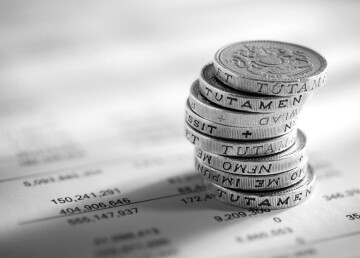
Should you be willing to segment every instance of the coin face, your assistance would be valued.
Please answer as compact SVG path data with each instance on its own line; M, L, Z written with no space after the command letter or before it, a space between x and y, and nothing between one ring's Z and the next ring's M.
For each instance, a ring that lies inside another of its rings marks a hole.
M248 41L246 42L241 42L230 45L223 48L218 51L215 56L215 62L226 71L229 71L243 78L273 82L284 81L301 81L307 78L315 76L325 71L326 67L326 61L321 55L310 49L297 45L288 43L273 41Z

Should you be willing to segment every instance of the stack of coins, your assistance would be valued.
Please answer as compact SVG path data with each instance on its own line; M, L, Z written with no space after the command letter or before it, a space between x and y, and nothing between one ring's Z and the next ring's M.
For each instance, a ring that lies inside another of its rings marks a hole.
M294 206L303 202L310 196L315 179L314 172L308 164L308 158L305 152L306 138L302 131L297 129L297 119L303 105L312 95L313 91L322 86L326 79L326 60L313 50L293 44L271 41L250 41L236 43L224 47L217 51L214 61L204 66L200 74L200 78L192 84L189 98L186 105L185 132L187 139L196 146L195 167L209 185L209 190L214 194L216 199L234 206L245 208L278 209Z

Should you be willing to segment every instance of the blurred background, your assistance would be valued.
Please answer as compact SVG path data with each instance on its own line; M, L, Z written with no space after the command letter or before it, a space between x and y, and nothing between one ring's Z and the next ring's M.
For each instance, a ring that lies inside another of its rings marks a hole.
M45 1L0 1L1 58L0 63L0 114L3 119L25 112L32 114L46 110L57 112L62 108L70 109L75 112L84 109L91 111L105 105L120 111L126 108L128 113L142 105L145 98L154 98L145 105L170 104L169 109L183 108L190 84L197 76L202 66L212 59L216 50L226 44L236 41L262 39L286 41L308 46L319 52L327 58L329 65L329 81L325 89L317 94L315 101L334 93L345 94L351 90L355 93L359 93L358 87L351 87L351 82L356 79L360 61L359 45L360 5L357 1L212 1ZM151 112L143 106L144 111Z
M360 59L360 14L360 3L355 1L150 1L0 1L0 117L4 127L18 118L18 122L24 123L24 115L32 121L64 118L73 127L83 127L96 130L92 122L102 116L112 114L111 119L120 127L141 121L145 124L154 119L166 123L169 112L177 123L174 130L182 123L185 102L191 84L197 77L202 66L212 60L214 53L222 46L236 41L264 39L292 42L312 48L327 58L329 66L329 78L325 89L316 93L314 98L305 108L304 112L315 114L307 117L309 124L315 123L321 113L323 127L331 128L336 115L336 123L345 124L350 131L349 123L354 123L345 112L358 108L357 98L360 94L360 89L357 84ZM325 107L314 103L328 103L333 102Z
M285 41L307 46L319 52L328 59L329 67L329 79L325 89L316 93L307 110L316 102L327 101L333 95L337 102L330 106L337 110L338 123L349 123L343 112L352 108L354 97L360 96L360 90L357 84L360 59L360 14L360 3L356 1L158 1L33 1L0 1L0 116L2 121L25 115L49 119L60 116L76 117L76 126L83 126L89 116L94 117L108 111L122 113L115 117L123 121L154 118L161 119L163 113L182 114L191 83L196 79L202 66L212 60L215 51L224 45L237 41L263 39ZM321 122L330 127L334 113L330 116L325 115L331 111L320 108L314 118L318 118L320 112L328 118Z

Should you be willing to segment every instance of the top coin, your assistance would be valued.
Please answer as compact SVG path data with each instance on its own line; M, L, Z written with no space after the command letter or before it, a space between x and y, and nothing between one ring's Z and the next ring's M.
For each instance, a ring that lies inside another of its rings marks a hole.
M215 54L214 64L216 71L216 76L224 83L233 88L245 91L268 95L288 96L293 95L310 92L322 86L326 80L326 72L327 62L320 54L306 47L288 43L273 41L247 41L232 44L224 47Z

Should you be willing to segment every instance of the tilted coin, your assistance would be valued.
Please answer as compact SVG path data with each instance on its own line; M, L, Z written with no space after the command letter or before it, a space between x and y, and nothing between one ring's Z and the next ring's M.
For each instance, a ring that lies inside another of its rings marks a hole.
M308 48L301 46L284 42L270 41L246 41L232 44L224 47L217 51L214 60L216 75L221 81L233 88L249 92L268 95L288 96L310 92L322 86L326 80L326 74L327 62L320 54Z
M293 130L286 134L282 136L271 139L264 140L250 141L233 141L217 138L207 136L199 132L194 129L189 125L185 122L185 135L188 140L197 147L203 149L212 153L224 155L229 156L240 156L245 157L264 156L271 155L286 150L294 144L296 140L297 130Z
M255 158L248 158L228 157L215 154L196 147L196 155L204 164L221 171L238 174L260 176L274 174L287 171L299 166L306 156L305 149L306 151L306 139L301 130L297 130L298 132L295 144L288 149L281 153L265 157Z
M283 111L279 111L271 113L254 113L231 110L214 104L201 95L199 88L199 84L198 80L193 83L191 89L189 99L190 106L193 111L201 117L214 122L225 125L244 127L261 127L270 126L278 124L281 124L298 116L301 109L301 106Z
M303 202L310 197L312 190L313 184L315 180L315 176L313 172L311 167L309 166L306 173L305 177L301 181L294 185L281 190L275 190L263 192L254 192L235 190L228 189L210 182L208 185L208 190L215 195L215 199L237 207L246 208L275 209L280 209L295 206Z
M188 101L187 100L186 108L185 119L188 124L195 129L207 135L216 137L221 138L241 140L254 140L267 139L277 137L285 134L296 128L297 117L287 121L286 123L276 125L267 127L238 127L223 125L207 120L203 118L198 115L191 109Z
M227 188L236 189L259 191L265 191L288 187L302 180L305 175L307 167L307 159L304 159L301 164L297 167L288 171L282 172L277 174L260 176L255 176L234 174L221 171L212 168L208 166L202 162L197 158L195 158L195 167L198 172L205 178L213 183Z
M225 85L220 81L219 81L215 75L215 70L212 62L204 66L200 74L199 83L199 88L202 95L212 102L221 106L231 109L251 112L266 113L293 108L304 104L306 100L310 98L312 94L308 93L285 97L271 96L262 95L239 91L240 90L235 90Z

